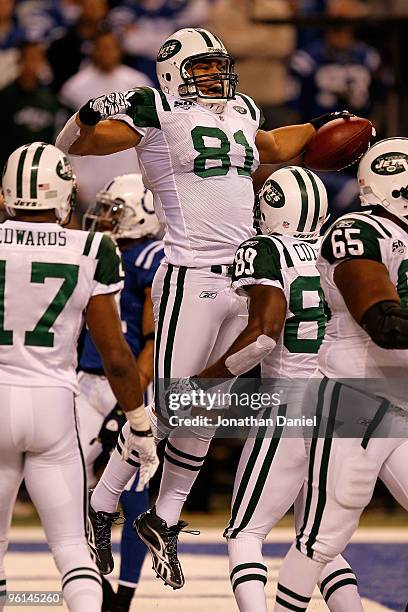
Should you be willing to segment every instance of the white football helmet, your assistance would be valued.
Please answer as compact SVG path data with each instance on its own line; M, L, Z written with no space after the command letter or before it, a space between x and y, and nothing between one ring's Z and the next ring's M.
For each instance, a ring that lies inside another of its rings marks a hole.
M360 162L358 170L358 178L360 190L360 199L363 206L380 205L385 208L408 224L408 138L400 137L386 139L378 142L367 151Z
M259 193L259 215L260 219L259 226L262 232L266 234L276 233L291 236L295 238L308 240L315 239L319 236L320 230L327 217L328 202L326 189L320 178L308 169L295 166L290 166L278 170L272 173L265 182Z
M40 142L36 142L19 147L9 157L3 169L2 185L5 207L9 216L15 216L15 210L33 211L54 209L59 221L63 221L67 216L75 200L76 188L76 180L70 163L64 153L53 145Z
M160 224L154 210L152 193L144 186L141 174L126 174L114 178L104 189L97 193L95 204L89 207L83 218L83 229L94 231L105 231L116 239L125 238L136 239L146 235L156 235L160 230Z
M234 98L238 78L234 71L234 61L219 38L205 29L197 28L185 28L176 32L165 41L158 52L156 67L160 87L163 92L181 98L194 100L206 105L223 108L227 100ZM198 63L212 60L220 60L223 66L222 70L213 75L205 75L199 76L194 73L194 66ZM200 84L211 81L221 86L220 91L212 95L204 93L200 88Z

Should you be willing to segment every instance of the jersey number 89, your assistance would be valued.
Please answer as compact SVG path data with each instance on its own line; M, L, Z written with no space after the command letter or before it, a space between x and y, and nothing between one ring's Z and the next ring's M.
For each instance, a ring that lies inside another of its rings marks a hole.
M235 254L234 267L234 273L236 277L242 276L243 274L252 275L254 272L254 265L253 265L257 252L255 249L248 247L250 248L239 248Z

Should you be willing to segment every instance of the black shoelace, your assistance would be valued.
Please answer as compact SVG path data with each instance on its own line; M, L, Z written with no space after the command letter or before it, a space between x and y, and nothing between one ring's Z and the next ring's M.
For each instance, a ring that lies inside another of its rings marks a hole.
M115 513L110 516L103 514L97 513L97 519L96 532L95 536L98 548L105 550L111 548L111 530L112 524L116 523L120 516L120 513Z
M180 532L187 533L194 535L199 535L201 531L195 530L187 530L183 528L183 525L176 525L176 526L169 528L166 535L168 539L165 549L169 559L170 563L178 563L177 548L178 536Z

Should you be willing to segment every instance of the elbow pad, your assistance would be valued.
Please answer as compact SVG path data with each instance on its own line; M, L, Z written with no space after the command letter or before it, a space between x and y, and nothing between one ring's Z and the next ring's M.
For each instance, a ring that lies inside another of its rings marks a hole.
M403 350L408 349L408 309L401 308L399 304L393 301L386 300L375 304L367 310L362 319L360 325L368 334L375 344L385 349L396 349Z

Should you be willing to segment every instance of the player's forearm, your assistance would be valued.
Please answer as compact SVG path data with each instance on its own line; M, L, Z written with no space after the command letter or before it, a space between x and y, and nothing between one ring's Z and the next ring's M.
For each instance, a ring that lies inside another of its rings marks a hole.
M103 368L111 387L118 402L124 412L128 412L140 406L143 402L143 397L140 384L139 373L136 362L129 348L109 354L109 358L103 360Z
M77 126L79 131L78 136L73 143L72 143L68 152L73 155L85 155L90 154L89 151L92 151L95 146L96 128L98 126L89 126L82 123L81 122L77 114L75 117L75 122Z
M141 387L143 394L153 379L154 363L154 343L152 339L146 342L144 347L138 356L137 360L137 364L140 376Z
M315 134L315 128L309 123L305 124L288 126L273 130L268 134L273 135L274 145L261 152L261 163L281 163L286 162L300 155L305 149Z

